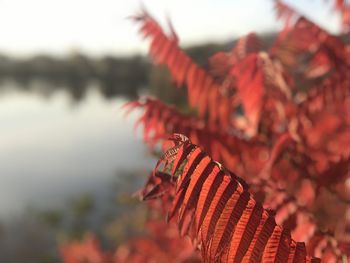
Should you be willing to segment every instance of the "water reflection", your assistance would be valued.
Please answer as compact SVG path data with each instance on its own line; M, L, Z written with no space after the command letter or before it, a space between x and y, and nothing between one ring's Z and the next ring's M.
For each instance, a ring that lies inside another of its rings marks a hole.
M148 61L143 57L137 56L121 58L111 56L107 56L100 58L92 58L79 53L73 53L66 57L56 57L45 55L37 55L32 57L16 59L0 54L0 81L5 82L9 79L14 80L22 90L32 90L39 91L43 94L50 94L58 90L64 90L69 93L75 101L83 100L88 88L88 84L92 81L98 83L99 89L105 98L112 98L115 96L122 96L130 98L137 96L138 92L148 84L150 67ZM4 87L4 85L0 85L0 92ZM39 84L46 83L43 85Z
M46 99L42 95L16 88L14 82L3 82L0 88L3 92L0 97L0 205L0 218L5 218L19 212L28 205L50 207L62 204L65 197L83 191L94 191L98 188L103 189L103 185L107 185L118 170L126 170L132 168L144 168L151 167L150 158L144 155L144 146L136 140L133 131L134 115L125 120L120 109L125 100L118 98L105 99L98 90L95 84L87 84L85 98L78 104L74 104L70 95L63 89L53 93Z

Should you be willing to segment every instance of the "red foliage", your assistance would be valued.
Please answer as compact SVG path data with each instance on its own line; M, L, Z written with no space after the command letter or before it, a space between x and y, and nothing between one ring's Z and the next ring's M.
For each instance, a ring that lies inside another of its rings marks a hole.
M68 244L61 245L60 250L61 255L64 262L69 263L114 263L112 253L108 252L104 252L101 248L97 240L94 236L90 234L85 236L84 240L81 242L76 241Z
M189 105L197 110L197 114L185 114L175 107L152 98L141 99L126 105L127 109L141 108L144 112L136 125L142 124L144 141L153 148L160 143L165 152L140 194L143 199L149 200L151 209L167 212L171 230L175 221L181 235L188 235L193 243L193 249L200 250L204 262L261 262L316 262L315 256L326 262L345 262L350 260L350 93L350 66L349 47L338 37L332 35L284 3L278 0L276 6L277 16L287 22L269 50L263 51L260 39L253 33L241 38L230 52L220 52L209 58L209 71L195 64L179 47L178 39L171 25L169 37L151 16L145 12L133 18L141 25L141 33L151 41L150 53L156 62L167 66L178 87L187 87ZM161 259L164 255L154 243L143 242L140 246L131 245L125 258L131 260L136 255L148 262L150 255L145 251L156 251ZM348 17L350 9L346 1L335 1L335 6L342 17L342 25L346 28L350 25ZM167 240L171 257L175 258L171 241ZM176 238L176 246L180 246L181 239Z
M197 146L193 145L188 139L181 136L176 136L171 139L176 144L166 152L160 164L164 165L164 170L171 166L171 173L176 179L174 200L169 212L169 220L177 215L177 223L182 234L188 234L196 241L202 252L202 258L210 262L219 261L237 262L246 261L258 262L267 260L282 262L289 260L299 262L317 262L306 256L305 244L298 243L291 239L289 232L276 224L273 213L262 208L261 204L255 201L253 197L248 191L246 183L213 160Z
M182 239L179 235L177 228L174 224L168 224L163 221L150 221L147 226L148 229L151 233L151 237L137 238L132 239L127 243L119 247L116 251L115 258L115 262L122 263L137 263L141 262L168 263L174 262L179 263L197 263L201 262L199 254L195 251L194 251L189 239Z
M135 21L142 23L141 32L145 37L151 39L150 53L157 64L163 64L167 65L174 79L178 86L181 86L185 84L188 86L188 92L189 104L194 107L198 107L199 112L201 117L209 116L210 121L214 124L219 124L223 126L228 126L228 120L229 121L227 113L231 111L231 104L229 100L219 92L220 87L210 74L193 62L190 57L185 54L178 46L178 39L172 34L171 36L167 36L155 20L144 11L139 15L133 17Z
M194 263L201 262L199 253L193 250L193 247L189 240L186 240L180 237L177 229L174 224L167 224L165 221L153 220L147 223L148 235L144 237L139 237L131 239L126 243L120 246L113 252L103 250L94 236L90 235L86 235L84 239L79 242L77 241L62 245L60 251L63 262L68 263L139 263L143 262L166 263L190 263L188 262Z

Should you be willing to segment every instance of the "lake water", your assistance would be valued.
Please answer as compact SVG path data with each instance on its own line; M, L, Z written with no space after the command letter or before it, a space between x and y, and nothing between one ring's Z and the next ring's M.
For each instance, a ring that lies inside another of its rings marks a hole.
M109 184L114 176L120 171L150 169L155 162L145 154L146 150L138 135L132 129L138 113L131 114L128 118L124 118L121 108L125 100L118 98L106 99L102 97L96 88L92 85L83 100L75 104L68 93L62 90L45 97L37 93L15 89L8 82L0 95L0 219L10 217L19 213L28 206L37 207L51 207L59 206L67 198L79 192L86 191L93 191L97 188Z

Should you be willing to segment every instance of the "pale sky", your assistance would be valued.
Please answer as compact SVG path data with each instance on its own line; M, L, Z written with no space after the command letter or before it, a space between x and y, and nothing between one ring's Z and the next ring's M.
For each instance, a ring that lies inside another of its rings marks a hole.
M60 55L77 50L94 55L100 55L109 54L120 55L146 51L147 45L137 33L137 26L125 18L138 11L142 3L157 20L164 24L165 17L169 15L180 38L180 43L186 45L209 41L231 40L235 37L252 31L261 32L276 30L281 28L281 24L276 21L273 10L272 0L134 0L0 0L0 52L4 52L14 55L29 55L33 53L52 53ZM285 0L332 32L338 32L338 17L333 14L330 7L325 7L325 0Z

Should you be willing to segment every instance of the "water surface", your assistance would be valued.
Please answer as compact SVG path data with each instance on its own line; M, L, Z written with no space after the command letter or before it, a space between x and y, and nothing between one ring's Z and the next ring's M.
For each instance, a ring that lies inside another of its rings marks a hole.
M8 83L3 84L7 87L0 95L0 218L7 217L20 212L26 207L30 206L39 207L54 207L60 205L68 197L82 191L94 191L98 187L109 184L112 178L120 171L151 168L152 162L150 157L145 155L145 147L135 134L132 127L138 114L133 114L125 120L121 107L125 103L125 99L115 98L107 100L101 96L97 89L92 84L84 99L77 103L73 102L69 94L63 90L55 92L46 98L37 93L16 89Z

